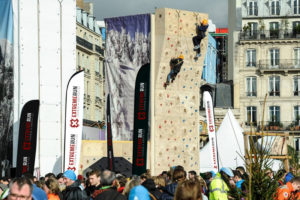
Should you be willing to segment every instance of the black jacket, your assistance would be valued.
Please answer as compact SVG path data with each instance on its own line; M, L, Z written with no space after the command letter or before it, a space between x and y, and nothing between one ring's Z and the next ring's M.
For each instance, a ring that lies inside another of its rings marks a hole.
M175 74L178 74L180 71L181 67L183 63L183 59L179 58L173 58L172 60L171 58L170 65L171 67L172 65Z
M106 190L104 190L99 194L95 197L95 200L127 200L127 198L123 195L118 192L115 188L110 188Z
M81 187L81 182L78 180L77 180L71 185L66 187L66 188L63 192L63 199L66 200L88 200L88 198L85 191L84 192L82 185Z
M147 179L147 180L142 183L142 184L149 192L150 193L157 199L161 199L160 198L162 194L156 187L153 179Z

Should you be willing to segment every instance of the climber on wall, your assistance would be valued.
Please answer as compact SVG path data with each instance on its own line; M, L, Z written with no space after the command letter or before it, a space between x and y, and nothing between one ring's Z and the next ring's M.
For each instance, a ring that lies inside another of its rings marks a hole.
M182 65L183 63L184 57L182 54L177 58L172 58L170 61L170 72L167 77L167 81L164 84L165 89L170 83L170 80L172 83L175 79L177 75L180 71Z
M199 26L197 23L195 24L197 27L197 35L193 37L194 50L198 53L197 54L195 58L196 59L200 57L201 55L200 48L201 40L206 36L205 33L207 31L208 25L208 21L207 19L203 19L201 23L200 24Z

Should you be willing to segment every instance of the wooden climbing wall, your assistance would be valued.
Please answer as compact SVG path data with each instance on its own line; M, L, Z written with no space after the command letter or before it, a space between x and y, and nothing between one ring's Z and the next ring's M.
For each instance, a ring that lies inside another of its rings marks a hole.
M204 14L180 10L165 8L156 9L155 18L155 76L154 107L152 130L151 134L155 135L151 140L151 171L154 176L173 166L180 165L184 166L186 170L192 170L199 171L199 121L200 91L200 83L204 60L208 40L206 36L202 41L201 46L202 55L196 62L194 59L196 53L193 49L192 37L196 35L196 28L195 24L204 18L208 19L208 15ZM165 89L163 85L170 71L169 62L172 57L177 57L181 54L184 54L184 63L174 82Z

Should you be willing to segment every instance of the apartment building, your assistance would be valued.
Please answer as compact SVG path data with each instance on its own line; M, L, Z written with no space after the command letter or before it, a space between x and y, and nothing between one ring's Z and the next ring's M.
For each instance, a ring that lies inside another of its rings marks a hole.
M264 125L264 130L281 131L292 131L299 130L300 121L300 18L300 0L242 0L237 3L240 7L242 18L242 28L238 34L238 38L235 44L234 71L234 108L240 110L240 119L245 130L249 130L251 124L259 130ZM263 101L267 95L266 102Z
M94 16L88 12L92 12L92 5L80 1L76 3L81 7L77 7L76 22L76 37L77 43L76 47L77 65L77 70L84 70L85 83L84 104L84 124L92 125L96 122L103 121L105 120L105 93L104 80L105 82L103 65L104 59L104 52L101 31L96 21Z

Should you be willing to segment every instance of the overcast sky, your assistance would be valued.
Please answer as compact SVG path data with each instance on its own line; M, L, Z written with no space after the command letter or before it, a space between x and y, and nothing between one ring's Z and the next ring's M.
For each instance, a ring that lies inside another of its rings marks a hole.
M209 18L213 20L217 27L227 27L227 19L228 13L227 4L227 0L85 0L85 2L90 2L94 3L94 15L97 20L102 20L105 18L120 16L149 13L154 13L155 8L163 8L161 7L186 10L198 12L209 13Z

